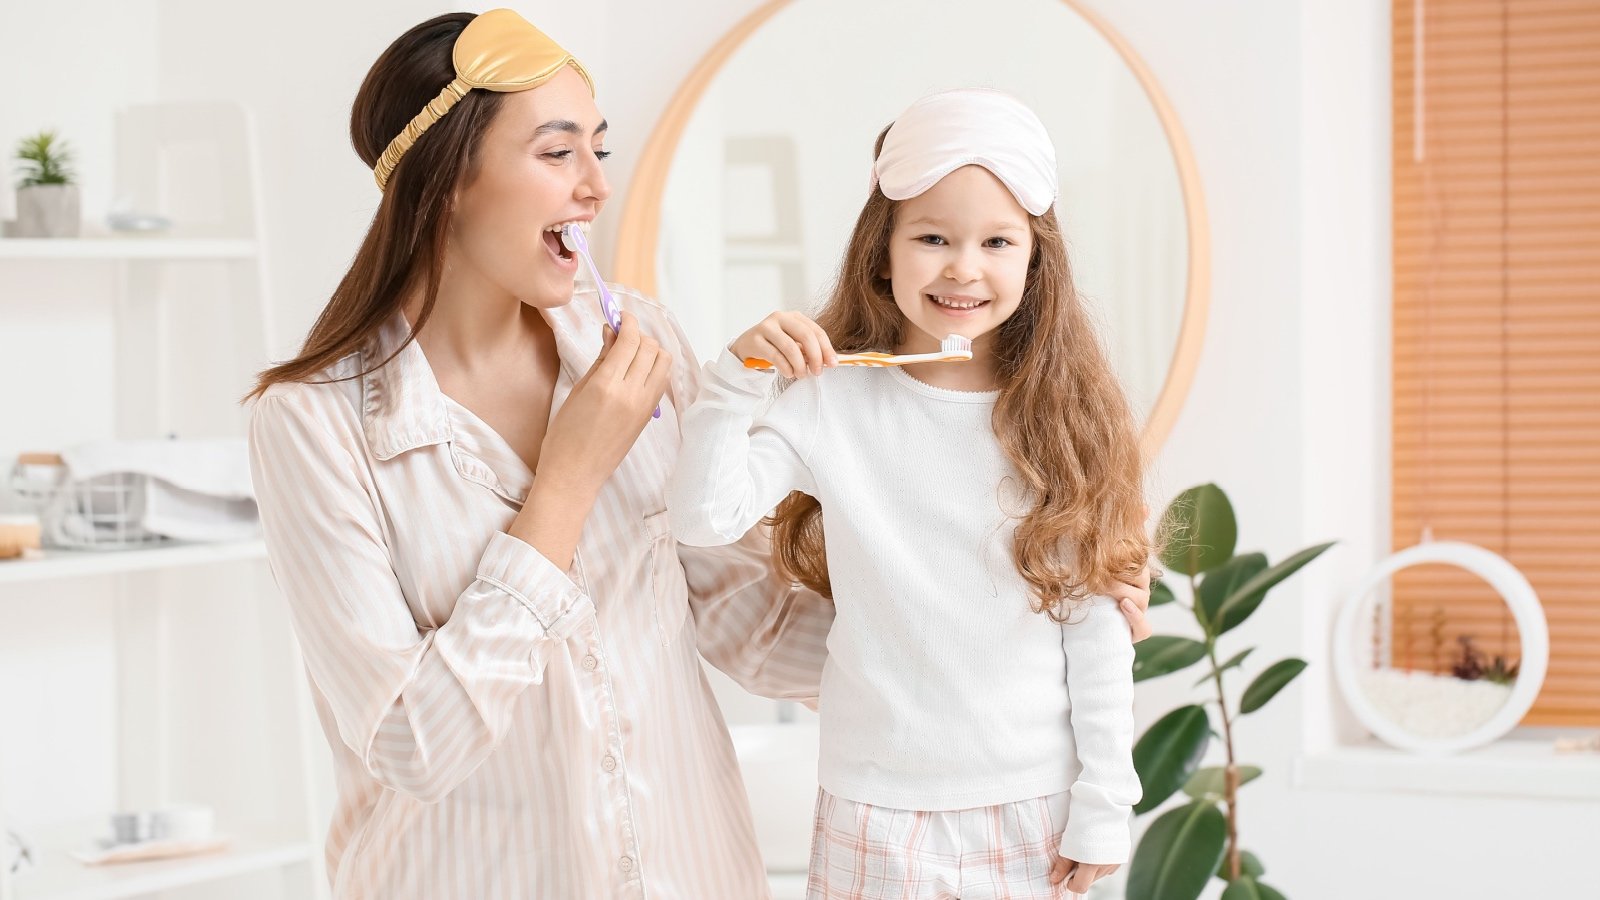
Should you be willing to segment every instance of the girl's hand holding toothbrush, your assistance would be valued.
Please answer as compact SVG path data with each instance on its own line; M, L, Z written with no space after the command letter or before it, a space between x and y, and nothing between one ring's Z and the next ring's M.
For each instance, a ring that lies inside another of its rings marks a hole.
M820 375L824 368L830 368L838 364L838 358L825 331L810 318L799 312L781 311L768 316L730 344L729 349L740 359L757 358L770 361L783 378L796 379L811 375Z

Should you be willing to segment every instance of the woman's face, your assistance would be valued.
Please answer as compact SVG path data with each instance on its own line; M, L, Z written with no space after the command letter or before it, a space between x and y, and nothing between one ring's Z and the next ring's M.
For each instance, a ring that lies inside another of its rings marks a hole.
M607 127L583 78L569 66L536 89L506 93L495 117L479 145L474 176L456 192L450 235L450 261L471 268L479 278L536 308L558 306L570 301L579 260L562 246L558 230L569 221L592 222L612 192L600 163L608 154L603 148Z

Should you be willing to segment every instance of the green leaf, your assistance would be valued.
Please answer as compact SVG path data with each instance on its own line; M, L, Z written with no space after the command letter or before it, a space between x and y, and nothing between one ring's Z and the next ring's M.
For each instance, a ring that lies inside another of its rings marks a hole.
M1219 616L1226 602L1238 588L1252 580L1269 566L1267 558L1263 553L1253 552L1237 556L1206 574L1198 586L1196 600L1196 612L1207 629L1213 634L1218 634L1227 629L1218 627L1221 620Z
M1176 602L1176 598L1171 589L1164 581L1157 581L1151 585L1151 596L1149 606L1154 607Z
M1232 591L1220 604L1220 615L1211 620L1218 623L1213 633L1220 635L1232 629L1247 619L1261 603L1270 589L1289 577L1331 547L1334 543L1330 542L1306 548L1255 575Z
M1226 774L1225 767L1207 767L1196 771L1184 786L1183 791L1195 799L1217 799L1225 797L1225 782ZM1246 784L1261 776L1264 772L1261 768L1253 766L1239 766L1240 786Z
M1297 658L1288 658L1274 664L1260 674L1245 691L1240 702L1240 714L1248 714L1262 707L1306 668L1307 662Z
M1157 635L1135 644L1135 659L1133 665L1134 682L1141 681L1178 671L1199 661L1207 655L1206 646L1203 642L1184 637Z
M1226 825L1222 812L1212 803L1196 801L1167 812L1153 823L1141 840L1130 863L1126 900L1197 900L1215 871L1225 851Z
M1232 557L1237 539L1237 525L1231 505L1224 492L1214 484L1206 484L1189 489L1178 496L1163 513L1159 534L1168 541L1161 554L1161 561L1169 570L1189 575L1195 575L1215 568Z
M1225 672L1241 665L1244 660L1255 648L1251 647L1238 653L1220 666L1215 673ZM1195 682L1193 686L1198 686L1212 679L1214 673L1208 673Z
M1282 894L1273 888L1257 881L1255 876L1247 874L1241 874L1240 878L1232 882L1221 896L1221 900L1286 900Z
M1264 866L1254 854L1246 850L1241 850L1240 859L1241 877L1260 878L1265 872ZM1228 875L1228 859L1225 853L1216 873L1216 877L1229 882L1234 880Z
M72 158L70 149L64 141L60 141L54 131L46 130L19 140L14 157L23 164L17 170L22 177L17 187L53 184L70 184L73 174L69 166Z
M1246 850L1240 850L1240 859L1241 877L1260 878L1265 872L1264 866L1254 854ZM1216 877L1230 883L1234 880L1229 875L1228 858L1226 852L1216 871Z
M1210 740L1209 718L1204 708L1196 705L1187 705L1174 710L1153 724L1138 741L1133 750L1133 761L1143 789L1143 797L1134 808L1135 814L1142 814L1155 808L1179 790L1191 777L1203 757Z

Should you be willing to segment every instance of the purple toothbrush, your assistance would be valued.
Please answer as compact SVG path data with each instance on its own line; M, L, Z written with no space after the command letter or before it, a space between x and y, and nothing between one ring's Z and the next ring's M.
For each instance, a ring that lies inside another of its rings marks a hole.
M571 252L578 254L584 261L590 274L596 285L603 315L614 333L619 332L621 323L619 307L601 276L589 250L582 225L578 222L569 222L562 228L561 235L563 245ZM660 419L661 411L659 405L653 410L653 418Z

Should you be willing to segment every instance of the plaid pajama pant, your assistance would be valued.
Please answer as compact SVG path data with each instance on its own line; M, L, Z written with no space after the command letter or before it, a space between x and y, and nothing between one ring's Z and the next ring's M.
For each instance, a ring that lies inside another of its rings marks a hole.
M986 807L953 811L911 811L891 809L840 799L821 789L817 799L807 893L809 900L1065 900L1075 895L1049 881L1048 874L1057 854L1068 807L1068 793Z

